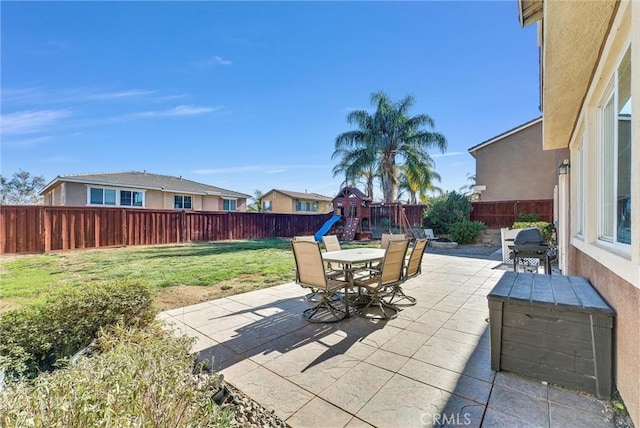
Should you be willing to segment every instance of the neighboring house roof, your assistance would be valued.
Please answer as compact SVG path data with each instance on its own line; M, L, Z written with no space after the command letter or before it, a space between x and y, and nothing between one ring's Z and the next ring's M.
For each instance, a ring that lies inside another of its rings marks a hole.
M343 187L338 193L336 197L348 197L351 195L353 195L361 199L368 200L372 200L372 198L368 197L365 193L354 187Z
M539 123L543 120L542 116L537 118L504 132L496 136L482 142L468 149L469 152L472 156L478 150L498 141L499 141L508 136L514 134Z
M295 199L311 200L316 201L324 201L329 202L333 200L333 198L315 193L302 192L298 192L286 190L278 189L272 189L265 193L260 199L260 200L267 196L273 192L277 192L288 196Z
M214 195L226 197L245 198L250 198L250 195L245 194L189 180L178 177L144 172L129 171L125 172L63 175L58 176L47 185L39 194L43 194L59 183L64 182L70 182L97 185L135 188L176 193L207 195Z

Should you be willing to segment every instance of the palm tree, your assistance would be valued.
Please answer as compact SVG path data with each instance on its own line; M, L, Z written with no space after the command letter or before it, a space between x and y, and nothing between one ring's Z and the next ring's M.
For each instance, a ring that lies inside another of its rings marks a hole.
M434 128L434 120L426 114L409 117L409 111L416 101L410 94L397 103L393 103L385 93L379 92L371 95L371 103L377 108L373 115L363 110L351 111L346 118L349 123L357 125L358 129L341 134L336 138L334 158L342 156L344 166L349 165L355 171L366 170L367 166L379 172L384 202L393 202L397 192L399 181L398 166L404 163L412 170L423 168L427 170L427 149L435 146L443 152L447 146L446 138L442 134L423 130L425 126Z
M409 203L414 204L428 200L428 193L442 193L442 189L434 185L435 181L440 182L441 176L435 170L435 163L431 157L426 155L428 159L419 167L407 164L399 166L399 183L398 187L399 191L398 200L400 196L405 190L409 195Z
M360 149L349 150L341 149L334 152L331 159L340 158L339 163L332 169L334 177L344 174L345 179L342 184L355 186L357 181L364 185L365 192L369 197L373 198L374 181L378 175L375 169L375 156L368 162L362 162L368 158L357 150Z
M476 175L474 174L468 173L466 174L467 180L467 184L463 186L459 189L459 193L464 194L462 195L468 196L472 195L474 192L474 188L476 184Z
M262 208L261 204L260 199L263 195L263 194L262 190L256 189L251 199L252 199L252 203L248 205L247 210L247 211L252 212L262 212Z

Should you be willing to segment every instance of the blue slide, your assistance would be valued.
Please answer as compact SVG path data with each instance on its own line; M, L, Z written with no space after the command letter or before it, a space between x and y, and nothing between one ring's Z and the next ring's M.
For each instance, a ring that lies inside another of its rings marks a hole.
M334 224L342 218L342 216L340 215L333 215L330 219L326 221L320 229L314 234L314 238L317 242L321 241L322 237L323 236L327 233Z

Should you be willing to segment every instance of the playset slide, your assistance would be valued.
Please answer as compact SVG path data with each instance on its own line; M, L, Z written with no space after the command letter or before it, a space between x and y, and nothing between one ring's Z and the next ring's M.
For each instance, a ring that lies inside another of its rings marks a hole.
M327 233L336 222L338 221L343 217L340 215L333 215L330 219L326 221L320 229L314 234L314 238L317 242L321 241L322 237L323 236Z

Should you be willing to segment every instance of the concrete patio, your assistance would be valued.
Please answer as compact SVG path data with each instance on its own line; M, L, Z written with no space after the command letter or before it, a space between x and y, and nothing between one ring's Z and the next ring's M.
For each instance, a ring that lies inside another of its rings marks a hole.
M495 373L490 368L490 357L487 295L504 272L499 261L475 258L425 254L423 261L423 274L405 283L404 289L417 299L417 305L405 308L396 319L386 322L375 322L356 316L335 324L311 324L303 320L300 313L310 305L304 300L305 290L293 283L163 312L159 317L175 324L177 331L198 339L193 352L200 351L200 357L213 360L213 368L224 374L226 380L275 413L293 427L369 427L460 426L507 427L594 427L613 426L612 414L603 402L582 394L503 372Z

